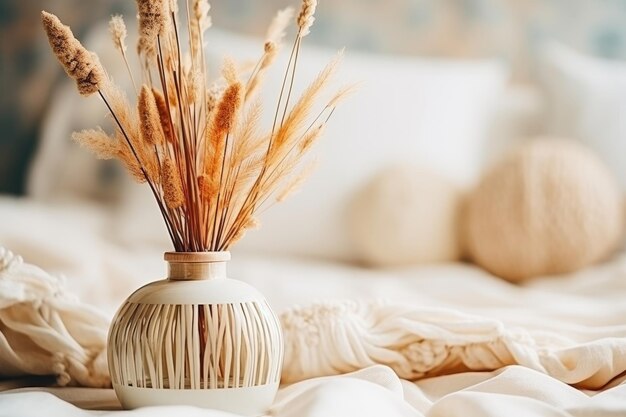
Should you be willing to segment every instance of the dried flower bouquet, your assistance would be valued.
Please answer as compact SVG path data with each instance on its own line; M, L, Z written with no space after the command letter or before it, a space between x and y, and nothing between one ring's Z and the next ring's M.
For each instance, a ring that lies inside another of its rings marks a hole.
M262 105L256 94L266 73L279 52L286 29L294 14L291 8L279 11L270 25L260 59L252 69L243 70L231 59L224 59L220 78L210 83L204 52L205 32L211 25L208 2L204 0L189 0L185 2L188 44L188 52L183 49L177 0L137 0L139 31L137 52L142 74L133 74L128 59L126 42L127 32L122 16L114 16L109 23L114 44L121 55L137 94L137 106L131 104L122 90L110 80L95 54L87 51L60 20L50 13L42 12L42 21L52 49L70 77L76 81L80 94L87 96L97 93L105 103L115 122L115 131L111 135L99 128L74 133L74 139L103 159L118 158L137 181L148 184L161 212L176 252L225 251L242 236L246 230L256 226L258 209L272 201L282 201L297 188L310 170L310 165L299 169L300 163L322 133L337 104L351 91L351 87L340 89L312 116L314 106L336 71L340 61L341 53L325 67L294 103L290 103L301 45L313 22L317 0L304 0L296 19L297 31L280 91L271 128L262 129L260 125ZM137 78L142 80L141 86L136 85Z

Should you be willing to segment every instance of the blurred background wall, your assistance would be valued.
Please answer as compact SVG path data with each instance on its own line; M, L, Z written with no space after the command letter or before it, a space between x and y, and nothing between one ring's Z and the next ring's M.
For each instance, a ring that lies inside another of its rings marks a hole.
M513 82L522 83L533 78L534 45L547 38L556 39L577 49L597 56L620 59L626 56L626 0L350 0L320 1L315 29L311 37L315 42L336 47L345 46L351 49L400 54L457 57L499 57L508 61L513 67ZM51 92L63 75L48 50L39 22L39 11L43 7L60 16L80 36L86 34L95 22L101 22L114 13L122 12L131 17L135 6L131 0L49 0L44 3L37 0L0 0L0 193L22 194L29 162L37 146L42 117L49 104ZM212 2L213 21L217 27L255 34L261 34L276 9L295 2L287 0L217 0Z

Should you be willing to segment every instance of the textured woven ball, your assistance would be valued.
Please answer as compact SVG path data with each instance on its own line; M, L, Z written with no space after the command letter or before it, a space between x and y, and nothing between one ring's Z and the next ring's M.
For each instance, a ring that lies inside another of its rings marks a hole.
M459 260L459 252L458 229L461 192L449 181L425 169L409 165L395 165L380 173L358 193L351 207L349 218L350 230L354 245L361 260L369 265L386 267L413 264L438 262Z
M623 231L622 197L616 182L602 162L587 149L573 142L557 139L541 139L529 143L488 172L468 198L463 217L464 240L469 255L476 263L492 273L511 281L520 281L531 277L571 272L607 257L616 248Z

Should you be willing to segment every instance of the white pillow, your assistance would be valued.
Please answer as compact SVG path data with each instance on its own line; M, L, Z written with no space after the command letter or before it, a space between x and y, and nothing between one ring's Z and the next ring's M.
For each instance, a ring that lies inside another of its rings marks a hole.
M587 56L558 43L550 43L543 48L541 56L540 80L546 95L546 104L548 112L547 129L550 134L578 139L597 153L607 164L619 181L622 187L626 188L626 111L626 63Z
M345 260L355 260L355 252L350 244L344 215L353 193L365 184L371 176L392 162L418 160L426 166L461 185L471 185L479 173L484 152L483 145L496 103L506 84L508 72L500 62L492 60L469 61L408 58L380 55L367 55L347 52L336 86L346 82L362 81L361 89L338 108L315 153L319 156L319 167L304 185L302 191L285 202L273 207L261 216L262 229L252 231L236 245L237 250L275 253ZM216 65L225 54L244 60L254 60L260 56L262 41L214 31L209 38L210 59ZM300 92L335 54L333 50L318 48L305 44L299 58L296 94ZM285 50L263 87L266 126L271 122L289 47ZM120 232L130 230L124 224L136 226L138 216L145 216L145 210L128 209L142 207L132 199L143 198L148 205L147 193L138 193L130 187L119 227ZM143 228L149 241L165 243L167 236L156 226ZM126 242L141 238L125 235Z
M67 278L69 287L82 299L95 304L108 296L111 288L111 277L102 271L100 260L104 249L103 239L109 220L109 214L106 209L98 205L90 205L76 201L67 201L56 204L32 201L31 199L0 196L0 245L23 257L25 261L36 265L55 275L62 275Z

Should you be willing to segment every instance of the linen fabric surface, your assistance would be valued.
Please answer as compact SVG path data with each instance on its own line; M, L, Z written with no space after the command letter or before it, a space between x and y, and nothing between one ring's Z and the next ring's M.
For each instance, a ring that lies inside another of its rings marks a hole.
M594 417L623 416L626 412L626 384L618 384L599 393L586 393L564 384L558 383L546 375L523 367L513 366L493 372L466 373L426 379L413 383L401 379L389 368L378 365L349 374L339 376L314 378L282 388L267 415L278 417L326 417L330 416L379 417L500 417L505 416ZM119 411L119 405L112 390L81 388L29 388L0 393L0 417L58 416L69 417L168 417L173 415L188 417L237 417L229 413L183 406L149 407L131 411Z

